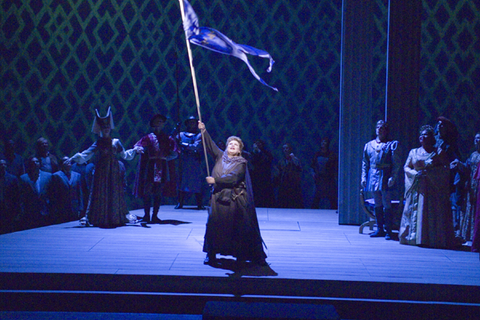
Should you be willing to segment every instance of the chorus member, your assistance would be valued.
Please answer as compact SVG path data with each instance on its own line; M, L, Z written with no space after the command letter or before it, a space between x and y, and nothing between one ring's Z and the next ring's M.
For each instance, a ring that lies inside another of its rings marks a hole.
M25 173L25 169L24 162L23 158L16 151L16 145L13 139L6 139L4 146L4 153L1 157L6 160L7 166L6 171L11 174L18 178Z
M97 140L87 149L82 152L76 154L69 160L82 164L86 162L96 155L97 157L90 195L86 213L89 224L104 228L110 228L124 225L128 221L126 217L128 211L125 199L124 187L125 187L123 170L117 156L125 160L132 160L139 151L137 148L125 150L119 139L111 137L112 128L114 129L113 115L109 107L106 117L101 117L97 109L92 129L92 132L98 135Z
M250 160L252 181L255 203L255 207L273 207L274 197L272 179L272 170L273 156L266 146L264 141L258 138L253 145L253 151L250 156Z
M134 146L141 154L135 178L134 195L142 199L144 208L144 216L141 222L148 223L161 223L161 219L158 218L158 213L160 208L162 196L162 186L168 179L167 170L167 161L177 158L177 147L174 138L166 134L163 130L167 118L161 114L155 114L150 121L150 125L152 132L140 139ZM152 206L153 201L153 211L152 218L150 218L150 210Z
M336 153L330 150L330 140L327 136L320 140L320 150L315 153L310 165L314 172L315 190L312 206L312 209L337 209L337 194L338 158ZM325 199L326 203L322 203L320 202Z
M199 210L206 210L202 203L203 199L202 186L203 186L202 171L202 161L203 155L202 136L198 129L198 120L193 116L188 117L184 122L186 130L179 133L176 138L179 144L180 150L179 158L180 160L179 167L180 177L180 181L178 189L178 202L175 209L179 209L183 208L186 195L194 194L198 211Z
M441 116L437 118L437 122L435 129L436 147L447 156L449 163L460 161L461 157L458 147L458 138L459 134L456 126L450 119ZM449 182L450 190L450 198L453 223L456 236L460 238L460 222L462 209L461 206L461 200L463 192L463 185L465 181L459 173L457 166L451 166Z
M59 169L59 164L58 159L55 155L50 152L50 143L45 137L40 137L36 142L35 148L36 152L36 156L40 163L40 170L51 173L57 172Z
M386 240L392 240L393 213L391 199L392 201L392 189L395 185L400 167L400 163L396 151L398 142L390 140L388 136L389 132L388 125L384 120L378 120L375 128L376 138L365 144L363 154L362 167L361 186L367 193L373 193L374 205L374 213L376 218L377 230L369 236L372 237L385 237Z
M84 204L83 199L82 180L82 176L78 173L71 170L72 165L68 157L64 156L61 160L60 170L56 172L52 175L52 191L53 195L52 202L52 212L54 223L61 223L75 220L79 220L82 216Z
M439 148L435 147L434 129L430 125L421 126L419 139L421 147L410 150L404 167L405 177L405 205L400 224L399 237L400 243L437 248L450 248L455 246L455 241L449 196L450 192L449 177L450 172L448 156Z
M0 229L0 234L11 232L15 231L14 222L20 212L21 207L19 199L19 185L18 178L14 175L7 172L7 160L4 158L0 158L0 222L1 220Z
M478 180L475 179L480 161L480 131L474 135L474 144L475 150L469 157L464 164L457 159L451 162L450 166L451 170L457 168L461 175L467 177L466 182L466 186L464 194L464 202L465 210L461 212L460 219L460 236L465 241L471 241L472 239L477 199L477 195L479 187Z
M20 189L21 201L23 205L23 216L20 222L23 227L21 228L34 228L49 225L51 222L51 211L52 187L51 183L52 175L51 173L40 170L40 160L34 156L27 159L26 164L26 173L20 177Z
M471 251L474 252L480 252L480 189L479 187L476 196L476 204L474 220ZM477 181L477 185L480 184L480 162L477 167L476 173L474 177L473 178Z
M280 160L275 169L275 173L274 182L278 185L277 206L281 208L302 208L304 207L301 183L302 174L303 170L300 159L293 153L293 146L289 143L285 143L282 147L283 159Z

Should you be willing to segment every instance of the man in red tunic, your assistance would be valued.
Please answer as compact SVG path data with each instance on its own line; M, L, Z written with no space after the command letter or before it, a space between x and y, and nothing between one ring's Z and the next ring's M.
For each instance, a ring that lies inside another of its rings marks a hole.
M167 161L175 159L178 153L178 149L174 139L166 134L163 130L166 120L166 116L159 114L155 114L150 121L150 126L153 132L148 134L140 139L134 146L142 148L138 169L136 174L134 190L134 195L143 200L145 214L141 222L148 223L159 223L162 221L157 217L162 196L162 184L166 182L168 178L168 174ZM153 214L150 220L150 208L153 200Z

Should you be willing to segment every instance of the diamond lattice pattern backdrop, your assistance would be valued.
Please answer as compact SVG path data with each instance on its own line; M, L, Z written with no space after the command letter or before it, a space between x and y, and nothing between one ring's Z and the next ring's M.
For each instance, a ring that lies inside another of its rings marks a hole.
M33 144L38 137L44 136L51 140L53 153L70 155L89 146L95 138L90 131L95 107L104 113L108 105L113 108L117 135L128 148L148 131L148 121L152 114L160 112L170 117L168 130L173 129L175 123L196 112L194 95L177 0L61 0L0 0L1 8L0 27L0 135L15 139L23 156L33 153ZM259 1L237 0L191 0L202 25L216 28L237 42L269 51L276 61L271 74L265 72L268 62L264 59L251 57L250 61L261 77L281 91L276 93L254 79L242 61L197 47L192 47L200 95L202 118L215 138L223 139L233 134L241 136L249 149L256 138L264 139L277 158L281 156L280 147L285 142L291 142L306 166L315 151L321 136L330 135L337 147L338 134L341 22L341 0L265 0ZM424 1L421 94L421 108L426 123L432 123L437 115L445 114L472 134L479 111L474 98L479 96L479 8L471 1ZM387 18L387 0L378 0L374 13L373 109L372 120L383 117ZM312 191L310 176L306 173L304 191L307 197ZM131 182L135 164L127 163L127 174Z
M480 5L478 1L458 0L449 0L437 1L429 0L423 2L421 71L420 84L420 105L425 116L425 123L434 124L437 116L443 115L453 120L460 132L460 147L465 159L472 150L474 134L480 131L480 107L478 101L480 94Z
M180 120L196 112L194 95L178 1L143 0L59 1L2 1L1 40L1 73L2 133L16 140L24 155L32 154L34 140L43 135L52 142L54 154L69 155L89 146L95 138L90 131L95 107L103 113L112 105L117 135L126 146L132 146L148 129L148 120L154 113L161 112L170 117L169 130ZM269 51L276 61L272 74L265 73L268 60L251 57L250 61L259 74L269 83L279 88L279 94L262 85L252 76L243 62L237 59L192 46L202 109L202 117L213 137L224 139L233 134L241 136L250 148L255 139L262 138L279 157L282 143L289 141L295 145L297 153L307 160L317 148L317 137L328 134L337 142L340 38L341 20L340 1L250 1L242 0L220 1L192 1L200 20L200 24L218 29L236 41ZM130 179L135 164L127 164Z

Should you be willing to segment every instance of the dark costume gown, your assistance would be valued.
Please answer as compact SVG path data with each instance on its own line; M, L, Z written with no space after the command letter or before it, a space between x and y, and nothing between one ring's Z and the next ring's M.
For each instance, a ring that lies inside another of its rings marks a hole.
M126 205L124 189L125 188L124 175L125 174L119 161L116 156L118 155L125 160L132 160L136 154L134 149L125 150L119 140L106 137L100 137L91 147L84 151L73 156L72 159L76 162L81 164L89 160L96 153L99 159L96 162L93 179L92 188L86 213L90 224L101 227L114 227L123 225L128 221L126 217L128 210Z
M215 180L210 201L203 251L210 254L231 255L240 260L247 260L257 262L265 261L266 255L263 249L263 245L253 200L253 194L247 166L247 160L240 156L229 158L225 152L218 148L211 138L207 131L204 131L207 152L215 158L215 164L212 170L212 176Z
M272 181L272 169L273 157L271 153L267 150L263 150L258 152L254 151L251 156L250 162L252 170L251 175L255 199L255 203L257 207L272 207L274 203L274 197Z

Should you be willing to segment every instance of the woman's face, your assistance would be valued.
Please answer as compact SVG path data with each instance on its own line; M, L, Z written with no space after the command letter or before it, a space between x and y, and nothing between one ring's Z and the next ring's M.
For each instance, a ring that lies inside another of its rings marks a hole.
M438 123L438 130L440 137L446 138L445 137L447 133L447 130L446 125L442 120L439 120Z
M105 137L109 137L111 132L111 128L110 125L105 125L101 127L102 136Z
M240 146L239 142L235 140L232 140L228 143L227 148L227 154L230 156L235 156L239 155L241 151L240 150Z
M432 132L427 130L423 130L420 134L419 139L421 145L424 146L432 146L435 144L435 140Z

